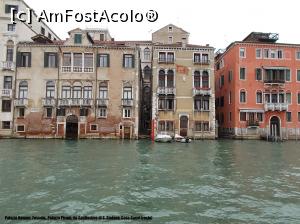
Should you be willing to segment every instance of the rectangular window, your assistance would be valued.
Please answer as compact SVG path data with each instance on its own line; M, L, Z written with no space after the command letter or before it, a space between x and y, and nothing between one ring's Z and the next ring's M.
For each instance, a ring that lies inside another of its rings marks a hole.
M270 57L273 59L277 58L276 57L276 49L275 51L274 49L270 51Z
M127 108L124 108L123 111L123 118L131 118L131 109Z
M74 62L73 63L74 67L77 67L82 68L83 64L82 57L82 53L75 53L73 54L73 58Z
M256 58L258 59L262 57L261 53L261 49L256 49Z
M258 81L262 80L262 69L261 68L257 68L255 69L256 75L256 80Z
M7 27L7 31L14 32L16 27L16 25L14 24L8 24Z
M277 53L277 57L278 59L282 59L283 57L283 51L282 50L278 50Z
M57 53L47 52L45 52L44 55L44 67L47 68L57 68Z
M292 113L290 112L286 112L286 120L287 122L291 122L292 120Z
M71 53L63 53L63 66L71 66L72 56L71 58Z
M18 6L16 5L5 5L5 12L6 14L11 13L11 9L15 9L17 13L18 11Z
M82 42L82 34L75 34L74 37L74 43L77 44L81 44Z
M52 108L46 108L46 117L48 118L52 118Z
M41 27L41 34L45 36L45 28L43 27Z
M286 93L286 101L289 105L290 103L291 105L292 99L291 93Z
M174 37L170 36L168 38L168 43L171 44L173 43L173 38Z
M229 104L231 104L232 100L232 94L230 90L229 95Z
M98 125L94 124L91 124L90 126L90 130L93 131L98 131Z
M62 86L62 98L65 99L70 99L71 97L71 87L69 86Z
M297 81L300 82L300 70L297 70Z
M161 110L174 110L174 99L172 98L159 98L158 103L158 109Z
M270 52L269 49L264 49L264 58L269 58L269 56Z
M246 52L245 48L240 48L240 58L246 58Z
M104 108L99 108L98 111L98 117L101 118L106 118L107 116L107 109L103 107Z
M3 85L4 89L12 89L12 76L4 76L4 87Z
M296 60L300 60L300 51L297 51L296 54Z
M48 34L48 37L51 41L52 37L52 36L49 32Z
M291 81L291 74L289 69L287 69L286 72L285 80L289 82Z
M56 116L65 116L66 113L65 108L60 108L56 110Z
M300 112L298 112L298 122L300 122Z
M6 61L11 62L13 62L14 49L10 47L8 47L6 51Z
M256 102L257 104L261 104L263 100L262 97L262 92L257 92L256 95Z
M130 54L124 54L123 57L123 67L126 68L134 68L134 55Z
M241 91L240 94L240 103L246 103L246 92L245 91Z
M9 121L2 121L2 129L10 129L11 127L11 122Z
M31 67L31 53L29 52L19 52L18 55L17 62L20 68L21 67Z
M19 114L18 112L18 117L23 118L25 115L25 108L19 108L19 112L18 110Z
M131 99L129 100L133 99L132 94L132 88L130 87L124 87L123 90L123 99Z
M109 67L109 54L99 54L98 57L98 64L99 66L97 67Z
M246 69L244 68L240 68L240 80L245 80L246 78Z
M159 52L159 62L166 62L166 53L164 52Z
M194 63L200 63L201 61L201 54L197 53L195 53L194 56Z
M93 72L94 63L92 62L94 62L93 58L94 58L92 53L84 53L84 72Z
M167 55L167 63L174 63L174 53L172 52L168 52Z
M240 121L246 121L246 112L240 112Z
M17 132L25 132L25 125L17 125Z
M2 112L11 112L11 100L2 100Z
M259 113L261 112L257 113L257 119L259 122L263 122L263 113Z
M87 108L81 108L80 111L80 116L86 117L87 115L88 117L89 109Z
M300 92L298 92L297 96L298 94L298 101L297 99L299 105L300 103Z
M100 41L104 41L105 40L104 36L105 38L104 34L100 34Z

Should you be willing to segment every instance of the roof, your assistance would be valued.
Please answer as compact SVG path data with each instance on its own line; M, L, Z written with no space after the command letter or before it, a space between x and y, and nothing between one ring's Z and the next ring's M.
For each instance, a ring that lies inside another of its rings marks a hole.
M179 27L174 25L175 24L169 24L165 26L154 32L153 34L158 32L167 27L172 26L178 29L187 34L188 34L190 33L186 31Z

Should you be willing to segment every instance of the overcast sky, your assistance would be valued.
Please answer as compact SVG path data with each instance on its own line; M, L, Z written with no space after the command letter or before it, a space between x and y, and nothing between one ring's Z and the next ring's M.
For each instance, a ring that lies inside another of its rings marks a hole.
M151 9L156 10L160 16L154 24L147 21L139 23L120 23L70 23L49 23L50 27L63 39L67 37L67 31L71 30L77 27L84 28L108 28L112 36L117 40L150 40L152 32L170 23L178 26L184 29L190 33L190 43L203 45L208 43L217 49L226 47L227 45L236 40L241 40L252 31L279 33L279 42L300 43L299 13L300 3L298 0L254 0L250 1L234 0L184 0L180 1L170 0L150 0L146 1L138 0L86 0L82 1L76 0L51 0L47 1L37 0L24 0L38 13L45 9L48 12L61 12L68 9L72 9L76 12L92 12L96 10L100 12L105 9L109 12L127 12L131 9L140 12L145 12Z

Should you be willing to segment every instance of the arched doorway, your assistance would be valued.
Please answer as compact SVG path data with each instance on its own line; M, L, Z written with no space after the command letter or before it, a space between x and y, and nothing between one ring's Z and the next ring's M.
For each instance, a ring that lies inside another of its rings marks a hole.
M280 120L277 116L273 116L270 120L270 132L271 136L276 137L280 137Z
M184 115L185 116L181 116L180 119L180 135L184 137L188 136L187 135L188 129L188 117Z
M71 115L67 117L66 122L66 139L77 139L78 137L78 120L77 116L73 115Z

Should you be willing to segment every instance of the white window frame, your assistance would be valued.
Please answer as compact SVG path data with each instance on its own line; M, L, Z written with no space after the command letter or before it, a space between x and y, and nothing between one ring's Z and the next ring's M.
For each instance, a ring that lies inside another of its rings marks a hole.
M239 103L242 104L246 104L247 102L247 91L244 89L240 89L239 94ZM241 102L241 92L244 91L245 93L245 102Z
M107 108L102 107L103 108L99 107L101 108L98 108L97 117L100 118L107 118ZM101 112L99 112L103 109L105 109L106 113L105 111L105 116L101 116Z
M123 108L123 118L132 118L132 109L130 108ZM131 112L129 112L130 114L130 116L128 116L128 112L126 115L126 110Z
M264 103L264 95L262 90L257 90L256 93L255 97L256 99L256 104L262 104ZM260 93L261 93L262 99L261 103L258 102L257 99L257 94Z
M255 53L256 59L261 59L262 57L263 52L261 48L256 48ZM257 57L257 53L258 49L260 52L260 57Z
M239 67L239 80L244 81L248 80L247 79L247 74L246 76L247 71L246 67ZM245 79L241 79L241 69L244 68L245 72Z
M242 58L246 58L246 48L244 47L240 47L239 50L239 57ZM243 49L243 53L244 55L243 56L241 55L242 51Z

